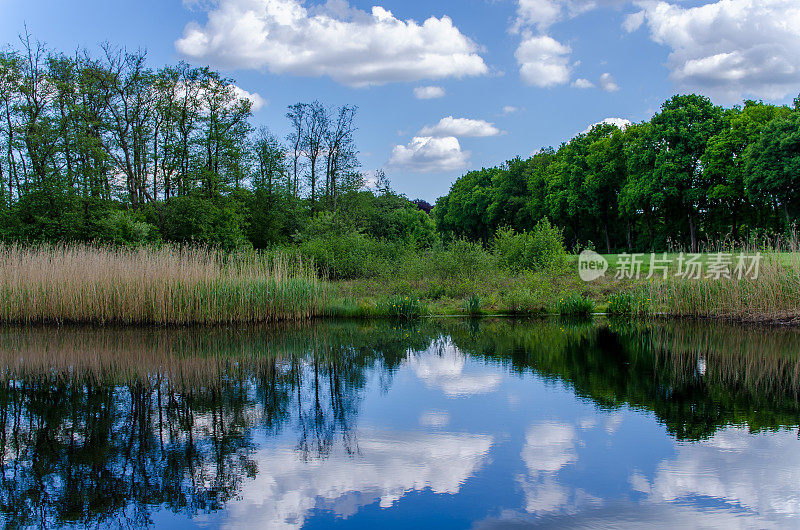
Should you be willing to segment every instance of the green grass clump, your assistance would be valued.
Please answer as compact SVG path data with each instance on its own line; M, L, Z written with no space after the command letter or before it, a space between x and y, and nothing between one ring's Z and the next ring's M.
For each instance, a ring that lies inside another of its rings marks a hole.
M413 320L422 316L424 312L423 305L419 299L411 296L391 296L385 300L380 312L384 315L395 318L407 320Z
M606 310L607 315L620 316L643 315L649 314L650 306L649 300L645 297L643 293L638 291L612 293L608 298Z
M465 305L465 310L468 315L473 316L477 316L482 313L481 306L481 298L477 294L473 294L466 300Z
M557 305L557 310L560 315L565 316L589 316L594 312L595 304L593 300L577 294L571 294L560 299Z

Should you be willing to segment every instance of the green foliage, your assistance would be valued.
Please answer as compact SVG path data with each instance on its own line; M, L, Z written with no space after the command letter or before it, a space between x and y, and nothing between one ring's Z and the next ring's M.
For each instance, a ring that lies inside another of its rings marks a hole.
M241 246L247 243L241 226L243 221L241 211L241 205L237 203L227 204L193 195L171 198L164 205L162 214L163 218L162 235L167 241L186 242L196 242L207 244L216 245L223 249L230 250Z
M477 294L473 294L466 300L465 305L465 310L468 315L472 316L476 316L482 314L481 305L481 298Z
M743 240L758 232L778 233L800 219L795 162L798 158L798 109L746 101L743 107L721 108L702 95L676 95L665 102L651 121L620 128L602 123L555 148L542 149L527 160L513 159L497 167L468 172L453 184L448 194L438 200L432 214L443 237L459 236L486 243L501 229L520 233L530 229L534 220L546 217L563 229L564 242L571 248L585 248L588 241L595 241L606 253L699 248L702 244L731 237Z
M536 270L562 267L566 258L562 232L559 228L552 226L545 217L529 232L518 233L509 228L499 229L496 234L493 244L494 252L500 266L509 270L516 271L524 269Z
M129 212L123 211L112 211L98 222L99 234L99 240L116 245L135 245L154 242L158 240L160 236L157 227L144 221Z
M621 316L644 315L649 312L649 304L641 292L619 292L609 295L606 310L606 314L614 316Z
M382 313L391 317L407 320L413 320L418 318L423 315L424 309L420 300L411 296L392 296L383 301Z
M748 147L746 153L747 159L745 184L751 194L767 203L773 202L779 205L788 227L800 212L800 129L800 113L795 113L787 117L774 120L764 127L757 140Z
M573 294L560 298L557 306L557 310L560 315L565 316L574 316L585 317L591 315L594 311L595 305L593 300L576 294Z
M377 240L354 231L324 236L320 235L301 241L299 247L302 254L312 258L319 268L331 279L347 279L375 277L402 253L406 251L404 247L395 243Z

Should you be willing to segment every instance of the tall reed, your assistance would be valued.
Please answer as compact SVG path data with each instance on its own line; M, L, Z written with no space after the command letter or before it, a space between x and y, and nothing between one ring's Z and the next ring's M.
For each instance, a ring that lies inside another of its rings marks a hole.
M670 316L710 317L746 321L800 321L800 255L797 251L797 235L793 233L790 238L782 242L769 242L765 244L740 246L736 249L718 250L734 255L734 265L739 252L750 254L761 253L761 258L757 277L734 274L729 277L692 279L677 277L653 280L647 283L639 294L648 304L652 313Z
M324 304L325 287L315 274L313 264L304 262L299 256L284 252L244 251L229 253L206 247L172 246L126 248L73 244L24 246L0 244L0 322L22 323L49 322L149 324L201 324L295 320L319 314Z

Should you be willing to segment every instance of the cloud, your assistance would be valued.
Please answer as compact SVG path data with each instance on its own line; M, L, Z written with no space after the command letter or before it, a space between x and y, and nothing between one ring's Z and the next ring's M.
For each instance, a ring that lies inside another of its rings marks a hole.
M623 27L631 31L646 23L653 41L671 48L668 63L672 78L684 89L700 90L730 101L738 100L747 96L779 99L794 92L800 84L800 4L795 0L719 0L697 7L685 7L665 2L642 3L642 11L627 18Z
M645 20L645 11L640 11L627 15L623 23L623 27L628 33L635 31L641 27Z
M550 87L567 83L570 77L569 56L571 48L560 43L551 37L544 35L535 36L527 33L516 51L515 56L520 67L520 76L526 84L539 87Z
M483 120L479 120L464 118L454 118L452 115L441 119L436 125L424 127L419 133L420 136L445 137L449 136L460 137L486 137L500 135L501 131L491 123Z
M523 81L530 85L540 87L550 87L568 83L571 75L570 59L571 49L568 45L562 44L547 34L551 26L557 22L573 18L585 13L601 7L620 7L631 0L517 0L517 14L509 30L513 34L521 34L522 36L516 55ZM614 91L619 88L608 73L603 75L597 85L603 90ZM571 86L584 89L595 87L594 83L584 78L579 78Z
M369 13L351 7L343 0L329 2L323 6L306 8L297 0L219 0L214 8L209 10L206 25L190 22L175 45L178 52L186 58L207 62L226 69L250 69L265 68L274 73L316 77L327 76L340 83L351 86L377 85L391 82L485 75L489 70L478 52L478 45L462 34L449 17L430 17L420 24L413 20L400 20L381 6L373 6Z
M463 151L457 138L453 137L425 137L415 136L406 146L398 145L394 147L388 163L390 167L399 168L421 173L454 171L462 169L468 165L469 152Z
M321 508L331 511L340 517L352 515L361 507L379 501L379 506L385 509L411 491L421 491L428 488L434 493L458 493L463 483L485 463L487 454L493 444L493 436L461 433L383 432L363 428L359 434L357 451L348 450L338 442L324 459L303 460L292 445L277 445L259 450L255 456L259 472L237 500L228 505L226 526L237 528L302 528L311 511Z
M437 86L424 86L414 88L413 92L415 97L422 100L425 99L432 99L444 97L447 94L444 88Z
M620 88L610 73L605 73L601 75L598 84L599 88L603 90L608 92L612 92L616 91Z
M593 123L583 130L580 134L586 134L591 131L592 128L598 125L605 124L610 124L615 126L621 129L624 129L633 123L631 121L624 118L614 117L609 117L604 119L599 122Z
M526 432L525 443L520 454L527 469L527 476L517 477L525 496L525 509L528 513L541 514L564 511L576 511L578 507L587 504L598 504L602 501L578 488L574 490L564 485L557 479L557 475L562 469L575 463L578 458L576 447L579 441L577 429L568 423L544 422L531 425Z
M561 18L563 3L557 0L518 0L517 17L511 31L518 31L520 27L529 26L536 26L540 31L544 31Z
M575 17L592 10L602 7L620 7L629 0L518 0L517 15L512 31L527 26L533 26L542 32L546 31L550 26L559 21Z
M502 115L506 116L520 111L521 110L517 107L508 105L502 108Z
M456 397L488 393L494 391L500 383L501 377L495 370L475 370L467 366L464 354L457 350L452 344L448 344L440 353L427 352L421 355L417 354L409 356L407 363L418 377L429 387L441 389L448 397Z
M470 153L461 149L458 137L486 137L498 135L502 133L495 125L484 120L480 120L448 116L441 119L436 125L423 127L415 137L406 145L395 145L387 165L393 167L420 173L453 171L465 168L468 164Z
M797 494L797 485L800 481L800 454L795 449L797 442L796 432L786 432L752 434L743 429L730 428L719 432L707 441L678 446L675 458L661 461L651 483L641 477L632 477L638 490L649 493L651 502L672 502L702 498L712 498L777 521L784 521L779 526L795 526L800 515L800 498Z
M233 85L233 91L236 97L240 99L247 99L251 101L252 105L252 110L256 112L260 110L268 104L268 101L257 93L251 93L247 91L236 85Z
M429 411L422 414L419 419L419 423L421 426L432 427L443 427L449 424L450 418L448 411Z

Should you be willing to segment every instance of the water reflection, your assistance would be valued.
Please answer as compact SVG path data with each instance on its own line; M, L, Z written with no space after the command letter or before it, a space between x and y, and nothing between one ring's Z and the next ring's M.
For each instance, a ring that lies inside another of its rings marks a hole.
M748 525L784 524L800 515L798 429L800 422L800 332L792 329L743 328L718 324L653 324L490 321L452 321L403 326L389 323L320 323L301 328L136 329L0 328L0 500L4 521L11 526L192 524L291 527L334 519L357 526L398 525L427 516L460 526L529 523L620 526L657 513L654 522L717 524L746 521Z

